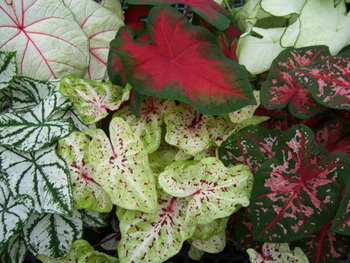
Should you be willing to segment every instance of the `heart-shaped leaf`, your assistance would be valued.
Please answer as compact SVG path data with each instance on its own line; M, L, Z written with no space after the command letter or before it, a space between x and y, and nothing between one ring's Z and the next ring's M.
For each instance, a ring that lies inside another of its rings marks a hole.
M73 130L73 126L70 121L62 119L59 113L71 106L57 91L51 93L43 100L39 104L25 112L7 112L1 115L0 116L0 145L7 146L19 151L26 152L32 152L37 151L68 135Z
M101 186L96 183L93 179L95 171L92 167L91 161L88 158L88 149L90 141L82 132L73 132L70 136L60 140L58 146L58 154L65 161L69 168L71 181L72 184L73 200L74 209L89 209L98 212L110 212L112 209L112 203L108 195Z
M298 49L290 48L280 53L273 61L267 80L262 84L261 91L261 104L267 109L272 110L285 108L288 104L288 108L291 115L301 119L309 118L325 110L325 107L317 103L311 95L308 89L309 86L306 82L305 85L300 85L296 78L293 76L292 72L321 60L330 56L329 49L325 46L315 46Z
M85 74L85 78L96 80L106 79L107 75L107 61L110 41L113 40L119 28L124 25L122 18L116 13L90 0L63 0L63 1L73 14L75 19L86 35L89 40L89 44L90 62ZM119 7L121 12L121 5L115 5L116 8Z
M138 262L145 262L160 263L173 256L179 252L182 246L184 241L192 236L195 229L195 225L192 218L186 212L188 205L188 200L183 198L177 198L161 193L159 195L157 213L149 214L133 210L126 210L122 218L120 218L120 228L122 236L119 246L118 253L121 263Z
M15 234L20 231L27 221L33 208L33 200L27 195L18 195L14 196L11 192L7 182L3 176L4 175L0 175L0 224L0 251L6 246L6 242Z
M292 263L309 263L308 259L301 248L297 247L293 250L290 250L288 243L264 243L262 249L262 253L259 253L253 249L248 249L247 252L252 263L287 263L285 262Z
M84 228L100 228L109 226L108 217L109 214L104 213L100 213L86 209L82 210L81 209L82 218L84 226Z
M5 147L0 147L0 169L8 181L11 191L16 195L25 194L30 196L34 202L34 209L39 213L45 212L66 215L72 214L72 194L70 188L69 177L69 173L65 163L55 154L55 145L33 153L23 153L15 151Z
M224 217L226 218L220 218L206 224L198 224L196 225L196 229L193 235L193 238L199 240L204 240L204 241L209 239L216 235L217 235L225 230L229 219L229 217Z
M29 0L24 2L19 0L12 0L7 3L1 0L0 7L0 34L2 37L0 40L0 49L7 51L17 50L17 63L20 74L26 76L41 80L56 79L63 75L70 73L80 75L84 73L89 63L89 43L87 37L77 23L70 10L61 1L53 0Z
M27 246L21 234L15 234L9 241L7 245L7 246L3 252L0 251L0 260L2 260L2 262L11 263L21 263L25 261L28 251Z
M135 42L134 34L130 28L124 28L118 32L116 39L111 42L109 65L109 75L112 82L114 74L112 69L114 64L113 54L120 58L126 72L127 81L139 92L143 94L166 99L176 99L190 104L202 113L213 115L226 113L242 108L243 106L256 104L246 70L240 65L226 58L222 53L214 36L206 30L191 25L186 18L170 7L154 7L148 17L147 29L149 33L150 41Z
M129 125L123 119L116 117L111 121L109 130L110 136L110 141L102 130L89 130L85 133L93 138L89 146L89 160L94 160L91 164L96 172L92 174L93 178L110 196L112 203L127 209L139 210L146 212L154 212L156 208L157 198L155 183L153 174L148 164L147 152L143 149L143 145L138 136L134 134Z
M117 258L109 256L108 255L94 250L94 249L87 241L83 240L76 240L71 244L69 252L63 257L56 258L52 258L44 255L38 255L38 259L45 263L65 263L69 262L80 263L117 263L119 262Z
M0 51L0 90L7 88L15 78L17 74L16 53L17 52L6 52Z
M222 231L218 234L213 236L207 240L203 240L191 238L190 241L191 245L197 248L198 249L208 253L218 253L224 250L224 249L226 245L226 238L225 231Z
M92 124L104 118L108 115L108 111L114 111L118 109L123 102L128 100L129 98L130 89L124 89L109 82L96 82L85 79L82 79L73 75L69 75L61 78L60 90L61 94L71 100L78 111L82 119L85 124Z
M42 254L51 257L61 257L67 253L71 244L82 236L83 224L81 219L81 215L76 209L73 213L72 217L64 217L53 214L42 214L42 215L34 213L30 217L28 222L23 229L23 235L26 243L30 251L35 255Z
M167 166L164 172L159 175L159 183L166 192L177 197L191 197L187 213L193 216L198 224L206 224L216 219L228 216L237 211L241 206L245 207L249 205L249 201L250 193L253 181L253 177L248 167L243 165L227 168L220 161L213 157L195 161L186 161L173 163Z
M309 128L303 125L296 125L282 136L275 156L262 164L261 168L256 172L251 201L254 236L256 240L270 242L287 242L308 236L316 231L321 225L330 221L336 213L342 190L342 181L350 173L349 160L345 155L335 153L326 156L327 152L324 148L314 147L314 134Z

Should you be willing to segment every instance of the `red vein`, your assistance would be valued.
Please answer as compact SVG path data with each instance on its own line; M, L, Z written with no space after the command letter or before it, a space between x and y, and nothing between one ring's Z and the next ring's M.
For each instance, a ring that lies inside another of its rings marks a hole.
M9 42L12 40L22 32L20 31L18 31L18 32L4 43L0 46L0 49L4 46Z
M97 60L104 65L107 66L107 63L105 62L90 50L90 54Z
M24 60L28 47L29 43L29 39L27 39L26 45L24 51L21 61L20 66L20 70L22 74L23 72L23 64Z
M107 32L115 31L115 32L118 30L112 29L110 30L106 30L98 32L90 36L89 39L90 39L96 36L97 35Z
M27 11L29 9L38 1L36 0L31 3L33 4L31 4L24 10L23 14L25 14Z
M41 22L46 20L53 19L59 19L64 20L64 18L60 17L47 17L40 19L32 23L25 26L24 28L26 28L33 25Z
M72 46L77 47L75 48L79 48L77 46L70 42L66 40L56 36L49 34L41 32L26 31L26 33L35 34L47 36L60 40L69 44Z
M0 8L3 12L4 10L4 12L13 22L15 24L18 26L19 26L19 23L15 21L11 15L2 7L0 5Z

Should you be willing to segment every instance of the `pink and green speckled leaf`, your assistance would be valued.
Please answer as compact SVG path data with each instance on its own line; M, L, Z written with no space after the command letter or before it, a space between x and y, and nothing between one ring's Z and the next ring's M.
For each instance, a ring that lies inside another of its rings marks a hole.
M62 77L60 84L60 91L62 95L69 98L77 109L84 124L92 124L104 118L108 115L108 111L114 111L118 109L123 102L128 100L129 98L130 89L124 89L121 87L114 85L110 82L96 82L80 78L78 76L70 75Z
M251 201L254 238L259 241L270 242L287 242L295 240L311 235L322 225L330 221L334 216L340 201L343 179L350 173L349 160L345 155L336 153L327 155L325 148L314 146L314 134L309 128L303 125L296 125L283 135L275 156L262 164L260 168L255 175L255 182L253 187Z
M127 209L138 210L145 212L155 212L157 205L157 199L156 188L153 174L148 163L147 152L143 149L143 144L137 135L135 135L131 128L123 119L116 117L111 121L109 130L110 140L103 131L99 129L86 131L86 134L92 137L89 147L89 155L88 160L94 160L90 162L96 172L92 174L94 180L107 192L111 199L112 203Z
M263 106L267 109L272 110L285 108L288 105L289 112L294 116L301 119L305 119L313 116L323 111L325 107L316 102L309 92L307 83L300 84L297 80L293 73L301 68L317 62L330 56L329 49L325 46L317 46L313 47L310 47L298 49L290 48L280 53L277 58L273 62L267 79L263 84L261 88L261 101Z
M304 252L308 258L311 263L338 263L343 257L349 253L350 249L350 237L341 235L331 232L329 228L331 224L325 224L316 232L309 237L298 241L293 243L293 245L300 247Z
M288 263L309 263L308 259L301 248L297 247L292 250L288 247L290 246L286 243L264 243L262 247L262 253L259 253L253 249L248 249L247 252L252 263Z
M37 255L38 259L45 263L66 263L70 262L79 263L117 263L119 262L118 258L109 256L109 255L94 250L94 248L86 241L81 239L75 241L71 244L69 252L63 257L56 258L52 258L44 255Z
M90 140L82 132L73 132L70 136L60 140L58 146L57 154L61 156L68 166L72 185L73 199L73 203L74 209L89 209L98 212L110 212L112 209L112 203L108 195L99 184L96 183L93 179L95 171L92 167L91 162L88 158L88 151Z
M346 235L350 236L350 187L350 183L348 179L344 187L345 193L344 197L343 197L339 208L330 228L331 231L336 233L339 234Z
M168 114L164 117L164 121L166 125L166 130L165 141L171 145L173 145L183 150L186 154L194 156L203 150L209 147L209 133L207 129L207 123L215 117L201 114L189 105L183 103L169 110Z
M240 165L231 168L227 168L216 158L211 157L196 161L175 162L167 166L164 172L159 175L159 183L166 192L177 197L191 197L188 209L188 213L193 216L198 224L206 224L216 219L226 217L237 211L241 206L245 207L249 205L249 201L250 193L253 181L253 177L248 166Z
M141 94L167 99L175 99L190 104L202 113L213 115L223 114L250 105L256 105L246 69L242 66L224 56L221 51L216 37L205 29L190 24L185 16L178 13L175 9L165 6L160 6L152 9L148 17L147 29L151 40L145 41L135 41L133 31L128 27L121 29L111 44L109 64L109 74L112 81L116 79L113 70L116 66L118 58L122 61L126 74L127 82Z
M336 56L330 57L311 65L303 67L295 71L295 76L300 85L307 86L311 94L316 101L324 106L336 109L350 109L350 52L346 52Z
M226 237L225 230L224 230L219 233L213 236L206 240L203 240L192 238L190 240L191 245L202 251L209 253L218 253L224 250L224 249L226 245Z
M188 205L188 199L184 198L178 198L167 195L160 190L158 201L158 207L156 213L149 214L133 210L126 210L120 220L120 228L122 236L119 246L118 253L121 263L140 262L145 263L149 262L156 263L160 263L177 254L180 250L184 241L191 237L195 230L195 224L190 216L186 213Z

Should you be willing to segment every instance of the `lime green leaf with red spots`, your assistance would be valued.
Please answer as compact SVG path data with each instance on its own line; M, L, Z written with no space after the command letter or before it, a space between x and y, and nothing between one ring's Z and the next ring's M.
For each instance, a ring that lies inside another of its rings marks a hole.
M226 245L226 240L225 229L218 234L213 236L206 240L203 240L192 238L190 240L191 245L202 251L210 253L218 253L224 250L224 249Z
M199 240L204 240L204 241L209 239L216 235L220 234L221 232L225 230L229 219L229 217L223 217L225 218L220 218L212 221L206 224L198 224L196 225L196 229L193 235L193 238Z

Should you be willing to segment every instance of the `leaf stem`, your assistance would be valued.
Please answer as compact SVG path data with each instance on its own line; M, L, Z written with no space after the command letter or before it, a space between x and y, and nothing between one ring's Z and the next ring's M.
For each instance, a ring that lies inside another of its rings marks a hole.
M229 11L232 16L234 16L234 13L228 1L229 0L223 0L223 2L224 2L226 7Z

